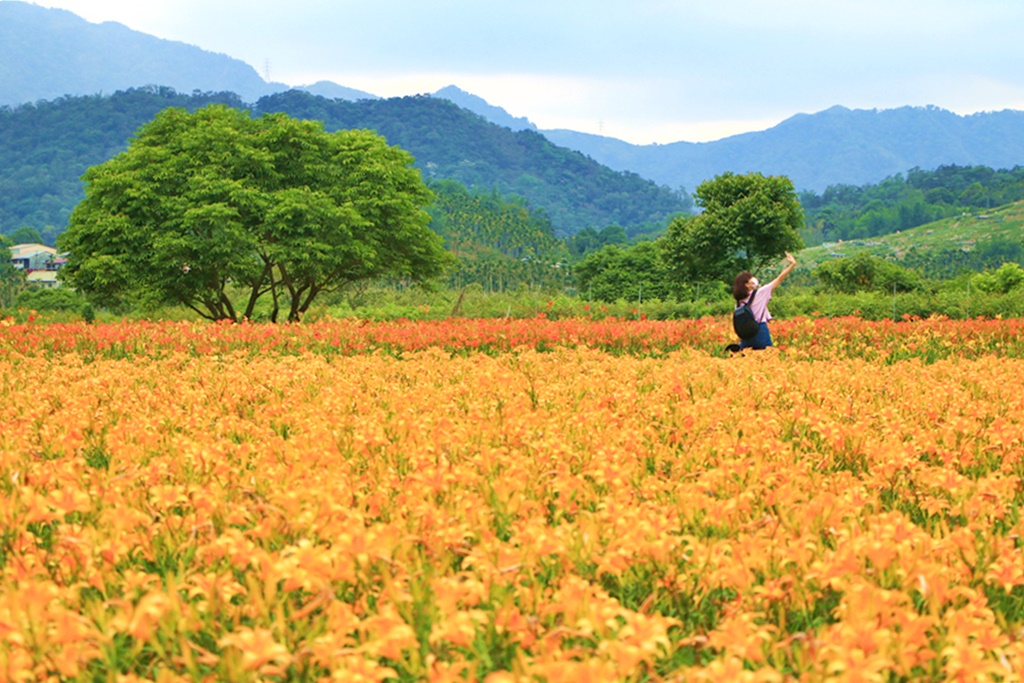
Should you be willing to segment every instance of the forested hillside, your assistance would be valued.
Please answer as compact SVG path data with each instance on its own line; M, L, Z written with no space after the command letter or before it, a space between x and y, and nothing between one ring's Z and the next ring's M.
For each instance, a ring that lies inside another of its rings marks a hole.
M617 224L636 234L664 226L670 216L687 208L686 199L635 174L614 172L577 153L560 148L533 132L516 133L492 124L446 100L424 97L348 102L327 99L303 92L293 91L262 99L250 108L254 113L283 112L295 117L322 120L329 131L345 128L371 128L413 154L426 179L449 179L484 190L522 196L532 209L545 211L557 233L571 234L583 228ZM48 243L64 228L70 211L84 195L80 177L89 166L100 163L126 148L130 135L162 109L171 106L193 109L217 102L240 108L248 107L232 93L180 94L169 88L130 89L110 96L68 97L0 110L0 232L7 234L25 226L37 229Z
M128 140L140 126L166 107L198 108L214 102L236 107L245 106L236 95L229 93L182 95L169 88L144 88L116 93L110 96L68 97L10 108L0 108L0 212L0 233L9 234L21 227L34 227L48 244L65 228L70 211L84 196L81 177L90 166L103 162L126 148Z
M493 124L447 100L425 96L359 101L329 100L299 91L290 91L261 98L255 105L256 112L284 112L296 118L323 120L328 130L367 127L385 136L389 142L410 151L427 179L451 179L470 187L522 196L534 207L546 210L557 233L572 234L583 228L619 224L632 233L648 231L653 225L664 225L668 216L688 209L687 198L632 173L612 171L580 153L558 147L536 132L524 130L516 132Z
M859 263L856 259L868 256L884 260L916 272L917 276L935 281L950 280L967 273L996 269L1007 263L1024 263L1024 200L992 207L983 213L959 213L909 229L872 237L828 242L801 251L801 264L804 274L808 275L820 264L848 263L848 268L855 269ZM804 277L804 283L812 281Z
M808 191L800 195L807 223L804 240L810 247L828 241L870 238L905 230L947 217L968 214L983 213L989 209L1024 199L1024 166L998 170L983 166L944 165L932 170L913 169L908 172L890 177L880 183L861 186L832 185L820 195Z

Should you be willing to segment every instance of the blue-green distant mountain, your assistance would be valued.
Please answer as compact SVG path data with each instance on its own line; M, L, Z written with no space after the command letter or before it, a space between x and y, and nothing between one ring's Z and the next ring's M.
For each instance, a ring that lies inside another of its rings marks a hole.
M947 165L980 166L1009 169L1024 164L1024 111L1007 110L963 116L935 107L904 107L888 110L852 110L836 106L816 114L798 114L765 131L747 133L705 143L679 142L638 146L613 138L561 129L537 131L557 145L580 152L613 169L633 172L672 188L693 192L699 183L727 171L738 173L756 172L790 177L799 190L820 192L832 185L869 185L916 168L930 170ZM450 100L496 124L515 130L539 130L529 119L512 117L503 109L451 85L433 94Z
M943 165L988 166L994 168L1011 168L1024 164L1024 111L1007 110L963 116L935 107L905 107L888 110L852 110L837 106L819 113L796 115L763 132L752 132L704 143L679 142L661 145L633 145L616 139L563 130L541 130L554 143L581 152L612 169L629 170L666 186L693 191L700 182L727 171L742 173L757 171L767 175L787 175L799 190L824 191L828 186L841 184L858 186L877 182L915 168L931 170Z
M159 39L113 22L91 23L68 11L44 8L24 2L0 1L0 106L54 99L66 95L90 95L150 85L169 86L180 92L205 91L232 91L248 101L289 87L265 82L251 65L225 55L208 52L184 43Z
M366 99L379 99L378 96L359 90L338 85L330 81L319 81L309 85L297 86L295 89L304 91L312 94L330 99L341 99L350 101L354 101Z
M184 43L160 39L128 28L116 22L91 23L66 10L43 8L27 2L0 0L0 106L12 106L70 95L95 95L148 86L169 87L180 93L205 92L233 92L249 103L265 95L292 89L288 84L265 81L252 66L229 56L210 52ZM326 81L294 87L328 98L349 100L376 99L376 95Z
M464 91L452 84L433 93L434 97L448 100L467 110L471 111L500 126L508 128L513 131L531 130L536 132L537 128L527 117L515 117L509 114L503 108L491 105L482 98Z

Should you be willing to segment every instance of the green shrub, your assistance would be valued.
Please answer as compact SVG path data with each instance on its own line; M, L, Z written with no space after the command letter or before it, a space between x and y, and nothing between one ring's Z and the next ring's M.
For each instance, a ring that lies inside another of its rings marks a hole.
M30 287L19 293L15 300L15 306L40 311L81 311L87 302L83 296L76 291L68 287L41 288L37 287Z
M1024 270L1017 263L1010 262L1002 264L996 271L986 270L971 277L971 282L975 289L988 293L997 293L1006 294L1024 285Z

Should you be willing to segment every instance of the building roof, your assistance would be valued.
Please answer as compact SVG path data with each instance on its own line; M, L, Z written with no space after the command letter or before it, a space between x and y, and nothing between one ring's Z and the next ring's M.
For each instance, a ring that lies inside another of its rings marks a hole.
M26 258L41 253L46 253L52 255L56 255L57 251L56 249L43 244L32 243L18 244L10 246L11 258Z
M57 271L39 270L34 270L26 275L26 281L30 283L52 283L57 282Z

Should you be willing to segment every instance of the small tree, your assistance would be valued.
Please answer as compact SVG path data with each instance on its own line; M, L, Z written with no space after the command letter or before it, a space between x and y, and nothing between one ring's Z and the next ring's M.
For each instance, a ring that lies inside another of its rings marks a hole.
M815 270L815 274L825 289L846 293L854 293L860 291L911 291L921 287L920 275L913 271L879 257L873 256L865 251L861 251L852 256L824 262Z
M324 132L321 124L272 113L255 120L246 113L216 104L192 113L176 108L166 109L139 130L126 151L86 172L86 197L75 209L58 245L70 255L61 276L99 304L182 304L210 319L251 318L258 300L268 293L273 298L272 319L284 308L288 320L298 320L318 295L369 279L388 277L416 282L439 275L450 261L439 237L428 228L429 217L423 207L432 199L408 153L387 145L383 138L369 131Z
M971 282L978 290L988 293L994 293L1005 294L1024 285L1024 271L1018 263L1008 262L1003 264L995 271L987 270L972 277Z
M11 262L10 241L4 235L0 235L0 309L11 307L15 302L18 295L25 287L25 275L23 271L15 267Z
M620 299L635 300L641 297L665 299L668 294L660 252L654 243L642 242L630 247L609 245L589 254L574 267L580 292L585 296L598 300L612 302Z
M39 244L43 242L43 238L40 232L35 228L28 226L22 226L10 233L8 237L13 244Z
M725 173L698 186L695 196L702 213L696 216L678 218L671 223L662 244L669 277L679 286L694 282L719 280L730 283L737 272L746 270L755 273L784 255L803 248L799 230L803 227L803 214L792 182L784 176L766 177L759 173L740 175Z

